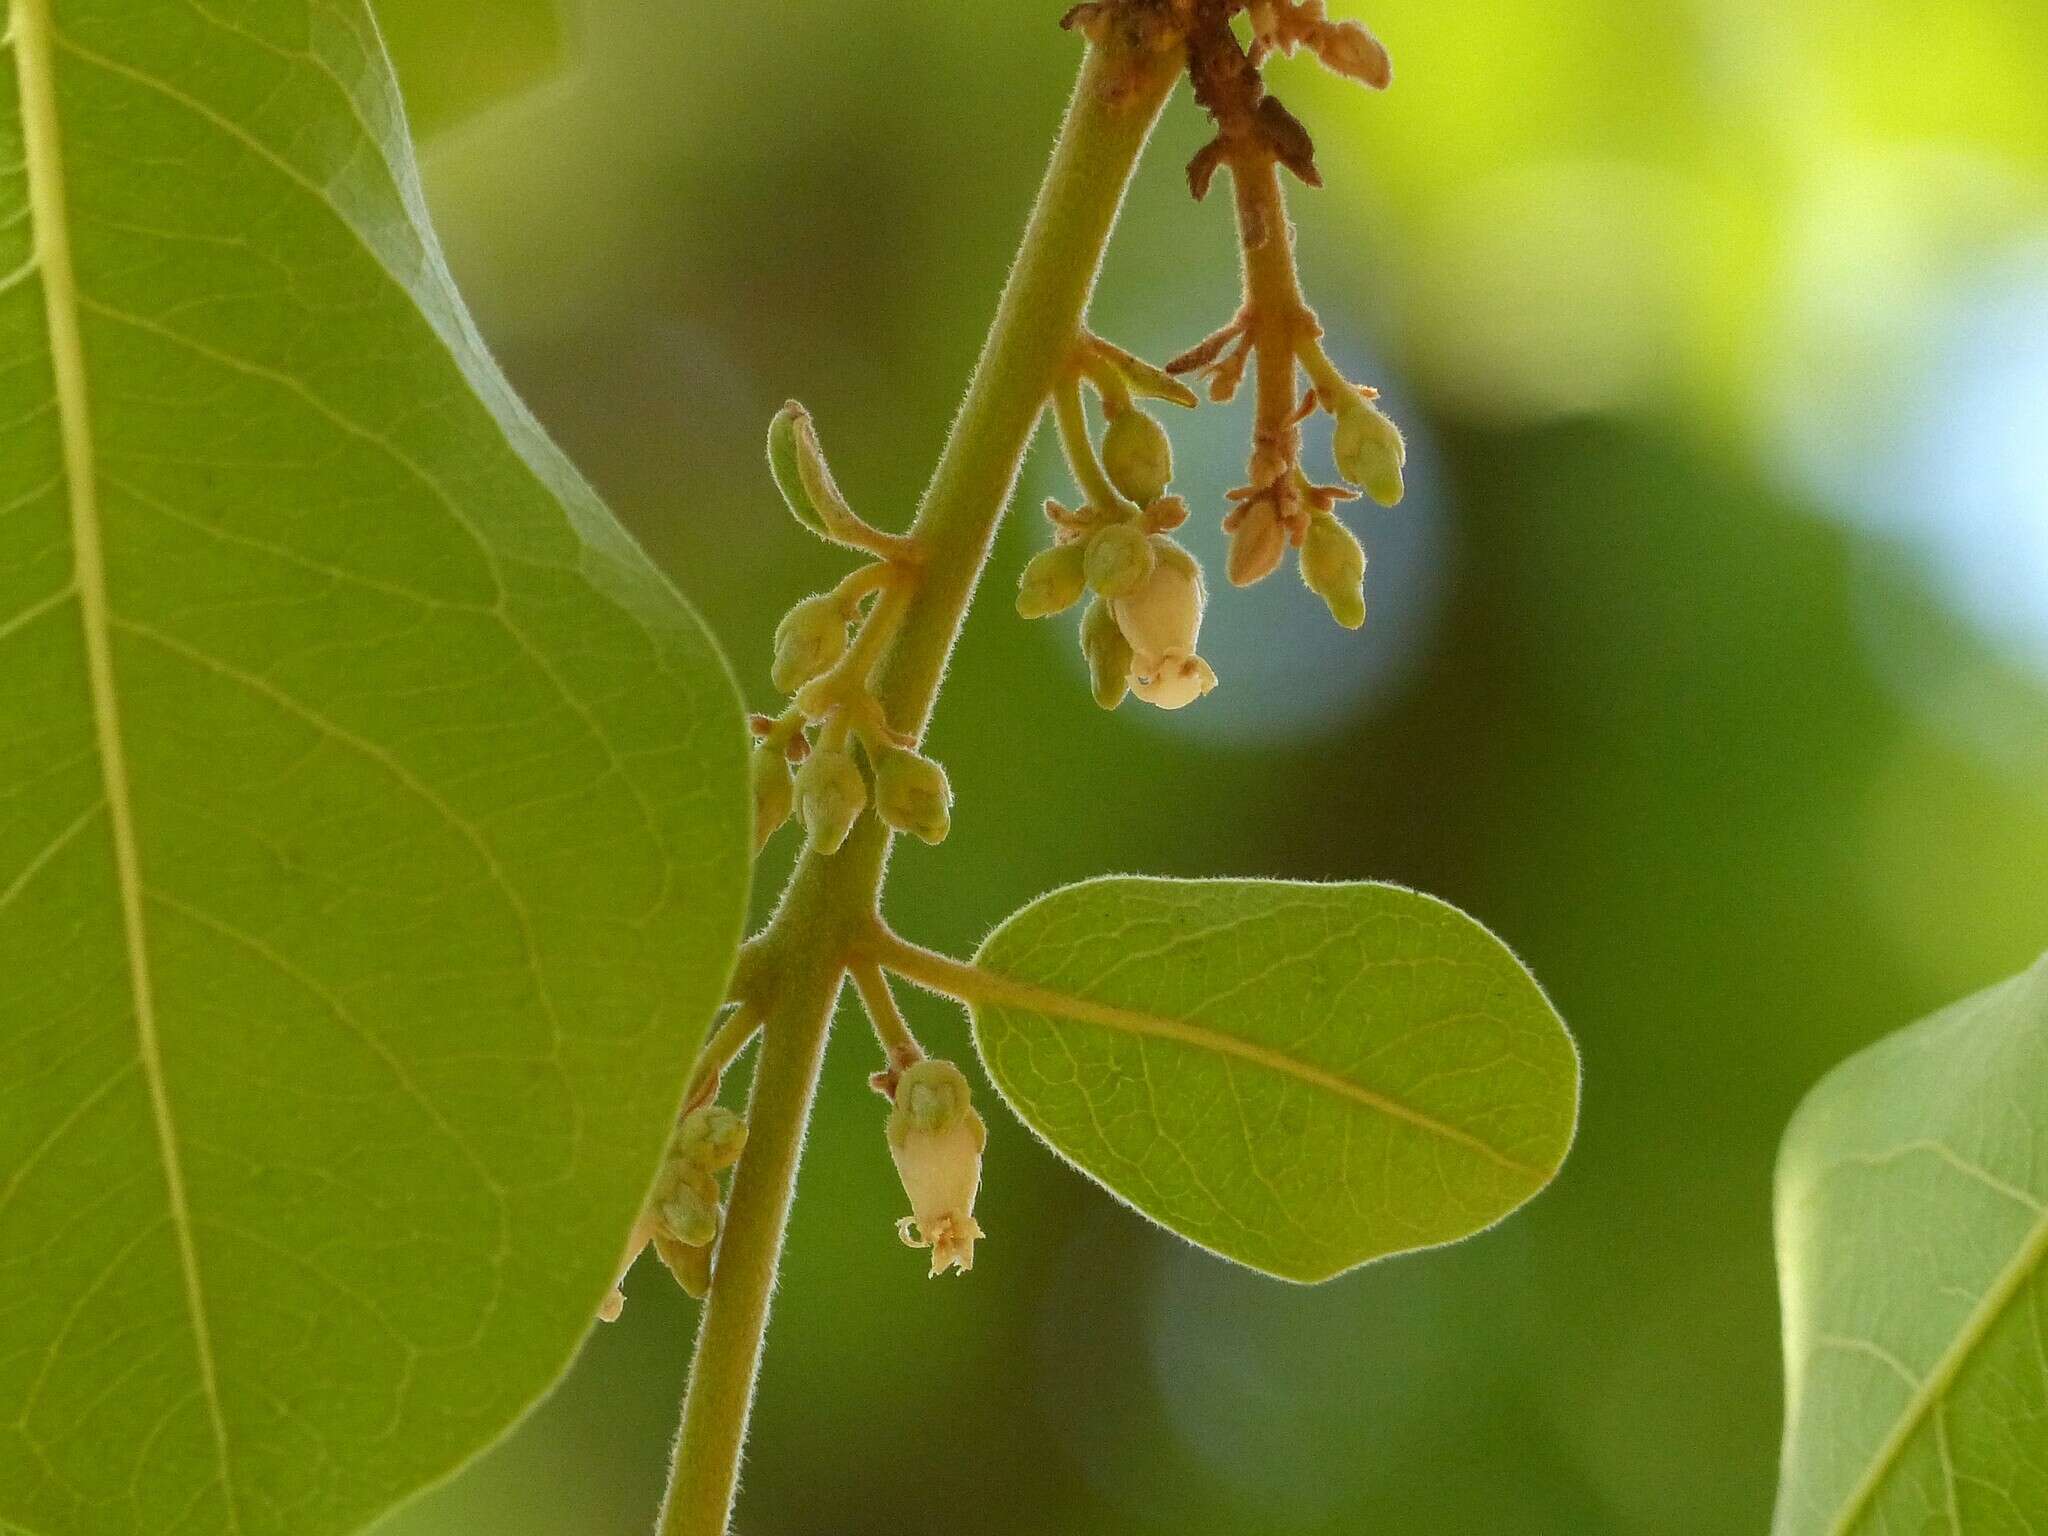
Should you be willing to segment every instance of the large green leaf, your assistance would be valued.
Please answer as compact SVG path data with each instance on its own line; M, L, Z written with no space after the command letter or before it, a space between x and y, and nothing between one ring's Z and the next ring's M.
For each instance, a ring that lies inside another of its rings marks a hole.
M1497 938L1450 906L1397 886L1108 878L1058 890L1024 908L989 936L975 962L992 980L973 1012L977 1045L995 1083L1018 1114L1059 1152L1153 1220L1221 1255L1283 1278L1314 1282L1388 1254L1455 1241L1495 1223L1547 1184L1567 1152L1577 1118L1578 1064L1572 1040L1534 980Z
M40 1536L344 1531L457 1464L507 1425L562 1369L603 1293L735 950L747 879L744 744L734 690L702 627L524 414L477 342L426 227L389 72L358 0L15 0L0 87L0 830L0 1517Z
M2034 968L1886 1039L1837 1068L1808 1097L1787 1131L1777 1174L1776 1215L1787 1381L1786 1422L1775 1536L1845 1536L1904 1531L1993 1536L2048 1530L2048 1128L2048 957Z

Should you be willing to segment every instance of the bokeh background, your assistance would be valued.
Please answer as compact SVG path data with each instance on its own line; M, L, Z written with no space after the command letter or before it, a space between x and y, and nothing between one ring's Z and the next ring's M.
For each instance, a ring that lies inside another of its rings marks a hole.
M864 1024L844 1012L808 1148L738 1522L745 1535L1489 1533L1755 1533L1768 1521L1780 1404L1769 1185L1779 1128L1824 1068L1885 1031L2025 965L2048 944L2048 18L2037 0L1371 0L1397 83L1377 97L1282 61L1270 81L1316 134L1328 189L1294 197L1306 280L1344 364L1382 384L1412 443L1408 502L1353 518L1371 553L1366 630L1338 632L1291 574L1214 602L1204 646L1224 686L1180 716L1089 702L1070 620L1023 624L1007 599L1044 526L1021 514L1006 527L931 735L960 800L950 841L899 853L888 908L904 932L958 952L1047 886L1107 871L1393 879L1442 894L1506 936L1550 989L1585 1053L1584 1129L1556 1187L1508 1224L1454 1250L1379 1264L1313 1291L1257 1279L1148 1228L994 1112L975 1273L935 1284L889 1230L900 1210ZM781 512L760 454L767 419L787 395L809 404L854 503L885 526L908 517L975 354L1077 60L1053 0L585 1L571 10L563 72L431 138L427 186L458 276L515 384L712 623L758 708L777 614L839 567ZM656 1504L695 1311L651 1268L560 1389L499 1449L389 1521L380 1536L638 1536ZM1133 194L1093 313L1104 334L1157 358L1194 341L1235 307L1229 200L1190 204L1180 170L1206 131L1185 99L1169 110ZM541 67L556 43L540 0L389 0L383 10L415 108L435 124ZM1193 547L1220 569L1216 518L1246 446L1243 406L1173 417ZM968 1057L962 1019L919 997L912 1020L933 1048ZM1027 467L1022 505L1066 488L1045 442ZM788 862L787 836L759 874L764 902Z

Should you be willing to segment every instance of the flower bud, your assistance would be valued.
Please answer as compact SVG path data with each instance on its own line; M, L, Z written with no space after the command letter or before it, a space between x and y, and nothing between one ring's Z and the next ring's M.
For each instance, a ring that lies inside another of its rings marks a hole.
M1309 37L1309 44L1326 67L1376 89L1385 89L1391 82L1391 62L1384 46L1358 21L1345 21L1338 23L1325 23Z
M1118 414L1109 424L1103 439L1103 467L1117 490L1143 507L1163 494L1172 477L1172 451L1169 436L1157 420L1140 408L1131 407Z
M1080 630L1081 644L1090 669L1092 694L1099 706L1105 709L1116 709L1128 689L1133 650L1118 624L1108 601L1097 597L1086 611Z
M746 1124L734 1110L712 1102L701 1106L685 1116L673 1140L672 1149L675 1156L709 1172L715 1172L730 1166L738 1160L747 1138Z
M1287 544L1287 533L1271 500L1261 498L1245 507L1241 518L1231 531L1226 567L1227 578L1235 586L1249 586L1271 574L1281 563Z
M940 765L908 749L894 748L885 750L876 766L875 800L877 813L888 826L917 837L928 845L941 842L949 830L952 796L947 776Z
M715 1230L711 1239L697 1244L684 1243L662 1232L656 1232L652 1241L658 1256L687 1295L702 1301L709 1291L713 1249L717 1234Z
M1194 653L1205 599L1200 568L1192 555L1172 540L1162 535L1149 540L1155 555L1153 568L1143 584L1111 603L1112 612L1137 661L1170 655L1188 656Z
M799 768L795 776L797 811L812 849L828 856L839 849L867 803L867 788L860 771L849 752L835 749L815 749Z
M1403 495L1402 469L1405 462L1405 444L1395 424L1375 407L1355 395L1349 398L1349 404L1340 404L1333 446L1337 468L1344 478L1363 488L1379 504L1392 507Z
M792 693L833 665L844 654L847 644L847 619L837 600L830 594L816 594L795 604L779 623L774 638L775 654L771 670L771 682L782 693Z
M754 814L754 845L757 853L790 816L794 802L792 778L786 754L781 747L772 744L756 747L751 754L751 768Z
M1207 662L1196 656L1176 654L1154 659L1147 670L1133 673L1132 691L1142 700L1163 709L1174 710L1181 708L1212 690L1217 684L1216 675Z
M914 1214L898 1223L899 1234L907 1244L932 1249L931 1274L936 1276L953 1266L963 1273L972 1268L974 1241L984 1235L972 1217L986 1135L984 1124L971 1103L971 1090L964 1075L950 1062L928 1058L905 1069L899 1076L886 1132L890 1150Z
M1085 545L1078 540L1056 544L1033 557L1023 571L1016 603L1018 614L1029 619L1060 613L1078 601L1085 588Z
M1362 626L1365 616L1363 589L1366 556L1357 539L1334 516L1324 513L1313 518L1301 552L1301 571L1306 585L1325 601L1337 622L1351 630Z
M1095 532L1087 541L1084 568L1087 585L1103 597L1116 598L1135 590L1151 573L1156 561L1155 553L1143 531L1130 524L1119 523L1106 526Z
M669 1161L652 1207L657 1218L656 1235L664 1234L686 1245L695 1246L711 1242L717 1233L720 1197L717 1185L708 1171L688 1160L677 1158Z

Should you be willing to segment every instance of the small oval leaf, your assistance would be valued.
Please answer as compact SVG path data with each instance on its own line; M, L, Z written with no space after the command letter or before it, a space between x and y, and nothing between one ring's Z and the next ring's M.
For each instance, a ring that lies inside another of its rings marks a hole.
M1786 1419L1774 1536L1842 1536L1889 1531L2002 1532L2048 1525L2048 975L2048 956L2030 970L1871 1046L1836 1069L1810 1093L1787 1130L1777 1171L1776 1222L1786 1366Z
M975 958L989 988L972 1010L977 1046L997 1087L1023 1120L1065 1157L1150 1218L1215 1253L1282 1278L1314 1283L1386 1254L1449 1243L1492 1225L1543 1188L1559 1167L1575 1131L1579 1074L1574 1043L1533 978L1485 928L1438 900L1391 885L1117 878L1071 886L1038 899L996 929Z

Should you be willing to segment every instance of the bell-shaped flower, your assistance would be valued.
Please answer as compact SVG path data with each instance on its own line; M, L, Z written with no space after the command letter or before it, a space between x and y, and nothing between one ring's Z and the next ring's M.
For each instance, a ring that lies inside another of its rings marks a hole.
M972 1216L987 1131L973 1104L966 1076L951 1062L926 1058L899 1074L886 1139L914 1214L898 1222L898 1233L908 1245L932 1249L931 1274L936 1277L951 1267L964 1273L972 1267L974 1241L984 1235Z

